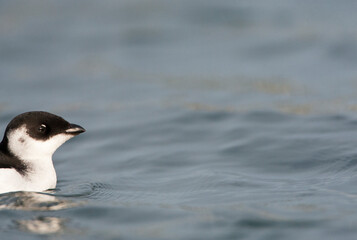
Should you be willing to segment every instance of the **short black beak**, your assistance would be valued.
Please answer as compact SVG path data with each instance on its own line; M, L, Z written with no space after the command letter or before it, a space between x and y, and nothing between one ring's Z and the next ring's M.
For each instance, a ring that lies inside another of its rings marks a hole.
M74 124L70 124L69 128L65 131L66 133L74 135L77 135L86 131L84 128L78 125Z

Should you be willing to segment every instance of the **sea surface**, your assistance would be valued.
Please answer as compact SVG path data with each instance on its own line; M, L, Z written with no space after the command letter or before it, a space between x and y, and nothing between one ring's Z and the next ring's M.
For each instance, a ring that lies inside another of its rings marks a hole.
M59 148L53 158L58 177L57 188L43 193L8 193L0 195L0 239L36 239L221 239L291 239L357 239L357 3L349 0L284 1L274 0L235 1L191 0L142 0L102 1L82 0L44 1L0 0L0 134L4 133L7 123L15 116L25 111L42 110L52 112L86 128L87 132L72 139Z

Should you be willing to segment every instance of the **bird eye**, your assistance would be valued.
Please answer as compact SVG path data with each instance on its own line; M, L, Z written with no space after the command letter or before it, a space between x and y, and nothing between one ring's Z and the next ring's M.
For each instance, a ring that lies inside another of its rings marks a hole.
M42 133L46 132L47 126L45 124L41 124L39 128L38 127L38 131Z

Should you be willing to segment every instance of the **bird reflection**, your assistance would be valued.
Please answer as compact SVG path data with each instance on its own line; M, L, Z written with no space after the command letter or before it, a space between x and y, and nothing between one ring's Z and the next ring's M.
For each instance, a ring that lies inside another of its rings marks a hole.
M65 218L61 218L52 216L45 216L45 214L48 215L47 211L56 211L64 209L70 208L81 205L83 203L74 202L70 200L56 197L47 193L23 192L14 192L0 195L0 209L5 209L25 211L47 212L31 219L19 219L21 220L14 219L13 221L18 229L22 231L25 231L37 234L50 234L59 233L63 232L66 220Z
M55 196L43 193L29 192L16 192L10 193L0 195L0 209L11 209L33 211L54 211L69 208L80 205L81 203L71 201L67 199L61 199Z
M50 217L40 216L34 219L24 220L16 220L15 222L17 226L20 230L29 232L37 234L50 234L59 233L63 232L64 226L66 219L55 217Z

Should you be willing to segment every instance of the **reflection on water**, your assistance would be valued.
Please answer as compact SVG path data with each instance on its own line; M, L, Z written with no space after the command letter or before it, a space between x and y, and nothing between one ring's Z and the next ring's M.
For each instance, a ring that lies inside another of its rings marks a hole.
M77 203L66 199L61 199L55 196L44 193L28 192L16 192L4 194L0 196L0 209L3 210L35 211L40 212L56 211L65 209L70 208L81 205L81 203ZM31 214L31 217L28 219L11 219L15 223L15 227L22 231L30 232L37 234L50 234L59 233L63 232L66 220L65 218L61 218L53 216L45 216L43 213L35 217Z
M50 234L59 233L63 232L64 227L65 219L54 217L48 217L40 216L36 218L28 220L19 220L15 221L15 222L20 230L25 231L26 231L37 234Z
M82 203L76 203L66 199L61 199L52 195L45 194L41 193L31 192L15 192L13 193L3 194L0 198L0 209L12 209L30 211L55 211L69 208L80 205Z

